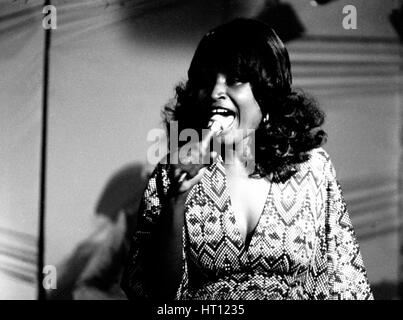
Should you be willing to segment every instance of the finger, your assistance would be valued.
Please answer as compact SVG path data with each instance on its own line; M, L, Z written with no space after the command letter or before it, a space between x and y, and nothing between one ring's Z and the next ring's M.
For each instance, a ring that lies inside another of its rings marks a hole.
M183 171L180 167L176 167L174 170L174 177L177 178L180 176Z
M182 172L178 180L178 184L181 185L185 180L188 174L187 172Z
M199 170L199 171L195 176L188 180L183 181L179 188L179 192L184 192L190 189L191 188L201 180L206 169L205 167L204 167ZM188 175L187 177L189 177Z
M218 155L219 154L215 151L211 151L213 152L210 152L210 157L213 163L215 161Z

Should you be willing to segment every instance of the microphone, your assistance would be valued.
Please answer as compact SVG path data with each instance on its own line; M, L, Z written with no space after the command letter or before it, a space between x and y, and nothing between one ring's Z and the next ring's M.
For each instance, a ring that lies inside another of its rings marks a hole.
M229 127L232 123L234 121L234 117L230 116L224 116L216 114L211 117L208 124L208 128L216 135L222 134L221 133L221 132Z

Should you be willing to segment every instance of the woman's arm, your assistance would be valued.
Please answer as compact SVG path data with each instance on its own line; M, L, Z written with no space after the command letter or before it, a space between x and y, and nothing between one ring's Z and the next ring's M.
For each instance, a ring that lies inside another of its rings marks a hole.
M214 131L211 130L201 141L188 150L192 151L182 155L178 152L179 163L170 165L171 175L171 183L170 188L165 198L165 209L158 222L152 239L151 252L156 253L152 255L152 272L153 276L151 284L152 289L155 298L173 299L182 279L183 245L183 234L185 219L184 215L185 203L188 194L192 187L202 179L206 165L215 159L216 153L210 153L208 149L210 140L214 137Z
M357 239L346 206L341 189L336 177L334 168L329 159L329 166L327 184L327 221L326 225L328 249L328 265L330 292L330 299L356 299L360 300L369 299L373 299L373 297Z
M174 299L182 277L182 245L183 241L182 237L184 222L184 216L185 194L180 195L167 198L166 212L164 212L158 222L151 242L150 249L154 254L151 255L152 262L151 265L152 268L151 289L154 298L169 299Z
M155 230L156 223L165 209L163 199L169 187L168 170L168 166L160 164L158 164L151 175L149 179L141 200L139 209L137 213L137 222L136 229L133 236L127 261L124 270L121 282L121 286L129 299L147 299L151 297L152 293L150 283L150 279L152 275L150 267L153 250L151 244L152 236Z
M159 164L152 173L143 195L138 213L137 226L132 241L128 259L122 277L121 286L128 298L133 300L146 299L173 299L182 277L182 236L184 220L184 202L187 193L169 195L172 187L171 174L172 166Z
M132 243L128 261L122 279L122 288L130 299L147 298L156 298L173 299L182 279L183 261L183 240L185 200L192 187L201 180L206 166L209 162L199 160L207 158L211 161L215 160L216 154L207 150L214 133L210 131L197 146L191 149L192 153L187 155L185 161L180 160L178 164L158 165L151 176L143 196L139 212L137 228Z

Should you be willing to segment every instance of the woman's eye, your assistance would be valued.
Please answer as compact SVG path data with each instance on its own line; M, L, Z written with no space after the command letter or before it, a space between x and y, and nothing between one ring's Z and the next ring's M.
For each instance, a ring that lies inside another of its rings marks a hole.
M241 85L244 83L245 83L245 82L238 78L235 78L231 79L227 79L227 84L230 85L236 86Z

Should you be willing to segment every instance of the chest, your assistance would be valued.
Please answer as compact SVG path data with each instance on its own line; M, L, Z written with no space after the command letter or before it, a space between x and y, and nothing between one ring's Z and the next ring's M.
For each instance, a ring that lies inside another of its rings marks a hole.
M317 183L311 179L312 175L299 176L285 184L271 183L264 179L240 179L225 173L221 165L206 172L204 179L193 189L188 198L186 209L186 225L189 253L189 257L198 268L216 275L239 271L244 268L250 268L252 260L256 270L265 270L281 274L304 270L313 262L317 263L314 257L322 256L326 249L325 235L326 201L326 191L324 187L317 188Z
M227 189L232 209L236 222L236 224L243 239L246 240L253 232L259 222L262 213L270 190L270 183L265 179L259 179L234 177L228 176L227 179Z

